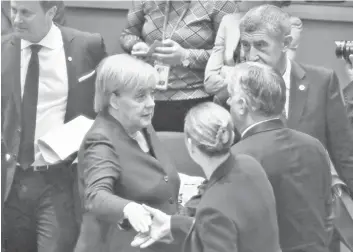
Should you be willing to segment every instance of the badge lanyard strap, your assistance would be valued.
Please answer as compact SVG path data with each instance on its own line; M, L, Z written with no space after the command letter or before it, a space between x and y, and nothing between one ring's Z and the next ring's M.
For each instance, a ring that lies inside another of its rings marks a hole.
M167 22L168 24L169 19L169 15L171 3L171 1L169 0L166 1L166 6L164 16L163 30L162 35L162 40L165 40L166 38ZM183 12L179 18L170 35L169 38L171 38L175 32L179 25L181 21L185 16L189 8L190 4L190 1L186 6Z

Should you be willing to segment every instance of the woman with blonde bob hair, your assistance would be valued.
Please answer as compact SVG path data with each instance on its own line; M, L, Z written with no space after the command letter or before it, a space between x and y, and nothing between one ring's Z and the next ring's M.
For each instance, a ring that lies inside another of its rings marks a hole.
M146 204L171 214L177 213L180 180L177 172L160 143L151 124L154 108L153 91L158 80L156 71L153 67L142 61L125 54L121 54L108 57L100 64L97 70L95 101L95 110L98 114L93 125L86 135L81 146L79 153L78 171L79 175L79 187L82 200L83 216L80 235L75 252L82 251L86 252L109 251L137 251L130 247L130 243L136 232L147 232L151 223L151 217L141 204ZM151 251L166 251L166 244L156 244ZM173 245L168 245L168 251L173 251Z
M171 216L151 207L143 206L153 217L151 228L148 234L138 235L131 245L144 248L163 238L172 237L177 242L183 243L183 252L193 252L210 251L225 252L236 251L243 252L247 251L280 252L279 239L275 201L271 185L263 168L254 158L246 155L239 155L235 156L229 151L233 141L233 126L230 114L222 107L214 103L207 102L196 106L189 111L185 119L185 124L184 128L187 148L190 155L195 162L200 165L208 180L207 185L196 210L195 218L187 216L175 215Z

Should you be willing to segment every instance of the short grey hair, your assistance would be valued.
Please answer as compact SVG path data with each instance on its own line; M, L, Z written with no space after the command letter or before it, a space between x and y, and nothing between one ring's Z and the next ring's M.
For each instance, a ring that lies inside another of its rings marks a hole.
M264 31L268 34L274 37L283 37L289 35L291 31L291 27L290 18L289 14L285 12L280 8L272 5L261 5L250 10L244 15L240 22L239 28L241 33L253 33L259 31Z
M286 88L285 83L281 75L271 67L261 63L253 62L245 62L235 66L231 73L227 78L226 81L230 95L234 94L234 92L239 92L239 90L235 90L236 83L238 83L241 90L247 103L248 107L251 111L260 115L268 117L281 115L284 109L286 98Z
M138 89L144 89L155 88L158 81L158 73L150 64L126 54L116 54L118 55L113 55L106 58L97 66L97 75L95 85L95 94L94 109L97 113L109 107L110 98L112 94L122 95L126 92L132 92Z
M232 145L234 137L233 126L230 114L226 109L212 102L204 102L190 109L185 118L184 131L187 138L191 138L192 140L200 150L209 156L217 156L228 153Z

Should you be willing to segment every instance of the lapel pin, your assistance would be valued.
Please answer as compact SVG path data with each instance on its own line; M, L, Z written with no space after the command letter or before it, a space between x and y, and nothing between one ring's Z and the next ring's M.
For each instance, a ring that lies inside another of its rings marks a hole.
M305 86L304 85L300 85L299 88L299 90L304 91L305 90Z
M68 61L72 62L70 61L72 61L72 57L70 56L68 57Z
M6 161L10 161L11 157L11 155L7 153L6 155L5 153L5 159Z

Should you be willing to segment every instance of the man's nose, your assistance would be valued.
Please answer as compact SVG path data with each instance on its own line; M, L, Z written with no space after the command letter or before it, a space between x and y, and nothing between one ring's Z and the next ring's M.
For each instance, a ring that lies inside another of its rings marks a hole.
M21 23L22 21L22 19L19 13L15 14L12 15L13 23L17 24L15 23Z
M248 54L247 60L250 61L258 61L259 57L258 56L258 52L256 48L252 47L251 47Z

